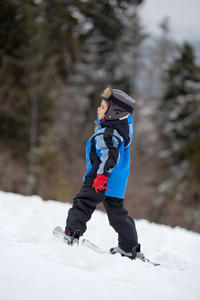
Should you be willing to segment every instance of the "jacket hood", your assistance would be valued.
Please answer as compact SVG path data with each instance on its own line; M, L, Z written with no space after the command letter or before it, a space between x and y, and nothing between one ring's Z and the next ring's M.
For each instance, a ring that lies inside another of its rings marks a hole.
M124 147L125 147L129 146L132 141L133 133L133 118L131 114L128 118L121 120L115 120L107 121L100 123L98 119L96 122L96 123L101 125L102 128L106 127L114 129L121 135L124 140Z

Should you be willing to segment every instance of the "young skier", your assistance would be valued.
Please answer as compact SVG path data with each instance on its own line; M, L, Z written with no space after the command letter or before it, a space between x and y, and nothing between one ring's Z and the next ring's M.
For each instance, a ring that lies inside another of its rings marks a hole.
M123 199L128 179L130 160L130 151L129 147L131 143L133 134L133 119L132 114L134 109L135 101L128 95L122 91L117 89L113 89L109 85L100 95L102 100L101 104L97 111L98 120L95 122L99 125L97 130L88 141L86 148L87 171L83 180L83 185L80 191L74 199L72 208L69 210L65 230L65 239L69 245L73 245L78 242L79 237L86 231L86 224L90 219L98 203L103 202L105 208L107 213L110 224L118 234L118 246L110 249L112 254L119 253L132 259L136 257L136 252L140 252L134 220L129 216L127 211L123 205L124 199Z

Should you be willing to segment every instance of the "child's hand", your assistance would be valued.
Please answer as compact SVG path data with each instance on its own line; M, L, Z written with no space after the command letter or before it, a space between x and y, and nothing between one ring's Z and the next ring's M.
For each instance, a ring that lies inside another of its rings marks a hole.
M97 174L97 176L94 180L92 187L94 187L97 194L100 191L106 190L107 192L108 188L108 182L107 184L108 177L102 174Z

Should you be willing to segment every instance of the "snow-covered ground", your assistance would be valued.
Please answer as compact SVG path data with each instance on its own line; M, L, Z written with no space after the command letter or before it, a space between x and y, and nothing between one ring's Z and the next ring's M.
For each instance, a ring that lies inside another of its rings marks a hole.
M186 300L190 299L195 300L200 299L200 235L180 228L173 229L167 226L153 224L145 220L137 220L136 224L143 251L147 257L154 261L160 262L161 266L156 267L138 260L132 261L119 255L103 255L83 246L75 247L70 247L52 235L52 230L58 225L64 227L68 209L71 205L52 201L44 201L37 196L27 197L0 191L0 300L64 300L68 299L81 300L111 300L133 299L144 300L151 299L155 300L166 299ZM88 225L88 229L84 236L103 248L109 248L117 244L117 235L109 225L106 214L96 211Z

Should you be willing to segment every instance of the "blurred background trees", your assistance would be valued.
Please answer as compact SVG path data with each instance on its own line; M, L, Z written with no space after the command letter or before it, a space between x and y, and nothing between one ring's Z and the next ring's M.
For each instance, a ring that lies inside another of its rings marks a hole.
M146 218L152 221L173 225L179 225L200 232L200 184L200 112L199 108L200 94L200 71L193 46L187 42L177 45L169 36L169 19L164 19L160 26L160 37L155 38L149 35L147 29L143 28L139 13L140 7L143 1L129 1L57 0L51 1L43 0L2 0L0 12L0 166L0 190L25 194L37 194L46 199L52 199L71 202L81 185L82 178L85 172L85 145L88 138L93 133L96 110L100 102L99 93L109 84L131 94L137 101L137 107L134 113L135 136L131 151L131 172L126 195L126 205L134 218Z

